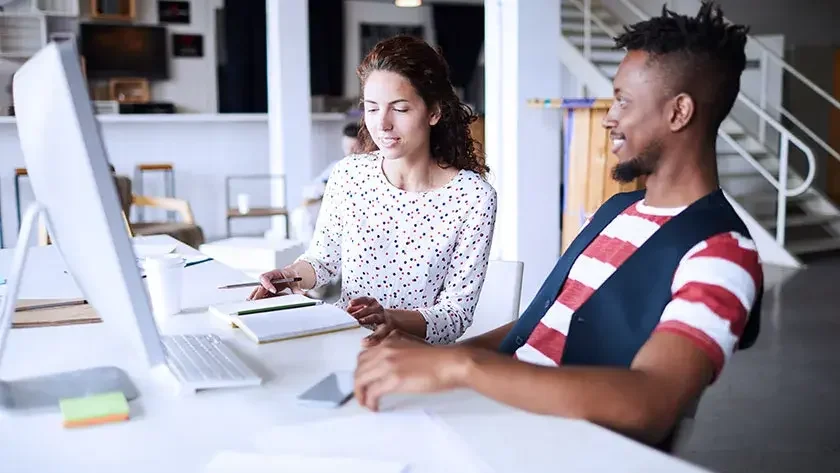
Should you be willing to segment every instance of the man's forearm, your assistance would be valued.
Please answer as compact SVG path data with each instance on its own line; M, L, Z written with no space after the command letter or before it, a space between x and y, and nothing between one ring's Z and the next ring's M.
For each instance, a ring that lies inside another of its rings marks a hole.
M512 322L485 333L458 343L462 345L475 348L480 348L492 351L497 351L505 337L506 337L516 322Z
M555 368L534 365L518 361L512 358L485 350L466 348L468 360L463 381L464 386L505 404L535 413L582 419L590 421L648 443L656 443L664 437L677 420L676 415L658 411L657 406L668 405L658 401L655 385L644 372L625 369L586 367L569 367Z

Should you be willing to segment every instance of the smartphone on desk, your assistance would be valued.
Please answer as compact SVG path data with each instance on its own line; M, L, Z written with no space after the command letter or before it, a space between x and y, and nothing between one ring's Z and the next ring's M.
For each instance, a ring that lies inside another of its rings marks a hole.
M320 407L338 407L345 403L352 397L353 393L354 376L352 371L341 371L332 373L320 381L298 396L298 401L305 405Z

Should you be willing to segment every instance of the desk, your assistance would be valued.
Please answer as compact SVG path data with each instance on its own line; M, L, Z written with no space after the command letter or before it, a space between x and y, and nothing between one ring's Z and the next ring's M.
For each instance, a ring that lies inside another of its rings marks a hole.
M200 471L221 449L253 450L254 437L274 425L355 414L376 415L363 410L354 400L337 410L298 407L294 397L334 369L353 369L365 328L259 346L206 312L207 304L243 298L250 289L219 291L216 285L246 280L245 274L214 261L185 269L184 300L186 310L160 326L162 333L214 332L225 338L250 366L266 377L263 386L255 388L206 391L193 396L180 396L154 383L139 354L133 353L124 342L111 334L108 316L102 324L12 330L0 373L6 379L107 364L118 365L130 373L142 396L131 403L131 421L74 430L63 429L58 411L30 414L0 414L0 455L3 471L26 472L82 471L91 472L191 472ZM397 396L384 399L384 409L426 409L440 416L482 458L498 472L563 471L619 472L628 471L684 473L704 471L586 422L533 415L507 407L465 391L429 396ZM65 274L54 247L33 247L21 290L21 297L80 295L71 278ZM12 250L0 250L0 276L8 273ZM167 236L142 237L142 242L158 244L176 243ZM179 244L179 251L190 254L196 251Z

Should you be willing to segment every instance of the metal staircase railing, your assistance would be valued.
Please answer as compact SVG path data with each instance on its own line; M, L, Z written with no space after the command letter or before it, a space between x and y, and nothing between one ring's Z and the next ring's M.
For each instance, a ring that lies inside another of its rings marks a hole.
M775 188L778 196L776 217L775 238L780 245L784 245L787 216L787 198L801 195L810 188L815 176L816 160L813 151L806 144L766 111L766 92L761 94L762 105L756 103L741 92L738 96L737 100L755 113L759 120L759 143L766 148L766 127L769 126L779 133L779 177L775 177L748 151L730 134L721 127L717 135L742 157L765 179ZM612 37L617 36L618 32L592 13L592 0L565 0L582 11L584 19L583 34L583 54L588 60L592 61L592 24L596 25L600 30ZM789 158L791 144L797 147L805 156L808 166L806 176L800 184L793 188L788 188ZM630 0L618 0L633 14L644 20L651 18ZM762 48L769 58L780 61L787 70L795 71L793 67L789 65L758 41L754 39ZM802 79L824 97L830 99L840 110L840 104L796 71L797 76ZM840 155L821 140L816 141L834 156L840 159ZM802 125L803 132L812 139L817 135ZM762 80L762 87L766 90L766 66ZM782 114L790 119L788 111L779 110ZM801 122L790 120L799 126Z
M748 40L758 47L761 51L760 67L761 83L758 102L761 109L767 111L770 106L767 101L768 83L768 71L767 64L771 61L775 63L785 71L789 73L796 79L823 99L835 109L840 110L840 101L809 79L770 48L758 38L748 35ZM840 160L840 153L829 144L824 141L818 134L808 127L783 106L779 106L776 111L786 118L830 155L836 159ZM640 19L645 20L651 17L630 0L617 0ZM761 120L758 132L760 144L765 145L766 133L765 121Z

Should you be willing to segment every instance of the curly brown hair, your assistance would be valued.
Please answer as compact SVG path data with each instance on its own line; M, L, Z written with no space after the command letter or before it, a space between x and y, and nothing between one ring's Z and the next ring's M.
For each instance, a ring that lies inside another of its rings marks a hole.
M484 177L489 172L481 146L472 136L469 125L478 118L468 106L459 100L449 79L449 67L441 54L424 41L410 36L396 36L379 42L367 55L356 70L363 89L368 76L375 71L386 71L396 73L406 78L429 108L438 106L441 114L440 119L431 129L430 140L431 157L443 168L453 167L473 171ZM365 125L364 115L361 120L358 138L364 153L378 150Z

